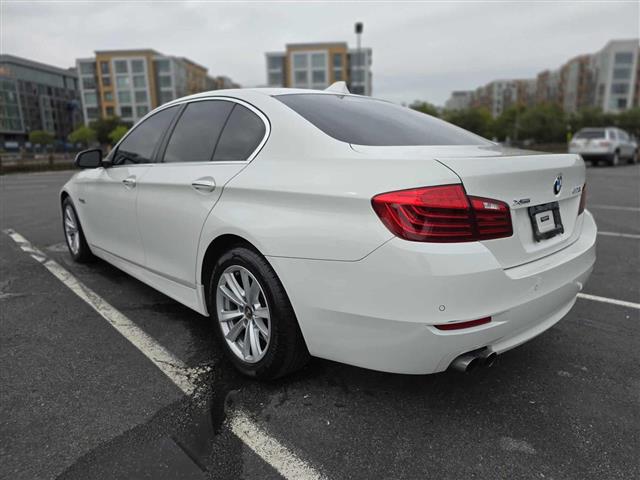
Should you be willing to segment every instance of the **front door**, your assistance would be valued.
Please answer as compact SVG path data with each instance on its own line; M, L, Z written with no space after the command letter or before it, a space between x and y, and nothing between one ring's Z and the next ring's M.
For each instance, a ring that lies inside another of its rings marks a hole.
M145 119L134 127L108 157L106 161L107 168L82 171L80 185L80 201L81 219L88 241L91 245L135 264L144 265L145 257L136 212L136 207L140 180L153 166L154 156L159 144L179 108L172 107L163 110Z

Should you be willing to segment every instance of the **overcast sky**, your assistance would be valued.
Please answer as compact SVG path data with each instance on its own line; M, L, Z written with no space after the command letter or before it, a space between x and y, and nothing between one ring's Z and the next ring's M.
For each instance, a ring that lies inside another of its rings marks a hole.
M37 2L1 0L1 51L62 67L74 66L75 58L92 56L94 50L152 48L167 54L185 56L209 68L210 73L227 75L244 86L264 85L267 81L264 52L283 50L286 43L345 41L354 46L353 22L364 22L363 45L373 48L373 95L397 102L410 102L419 98L442 106L452 90L474 88L494 79L532 77L541 70L557 67L576 54L596 52L612 39L639 37L639 4L637 0L623 2L609 1L540 2L522 1L498 2L323 2L228 2L224 3L204 2Z

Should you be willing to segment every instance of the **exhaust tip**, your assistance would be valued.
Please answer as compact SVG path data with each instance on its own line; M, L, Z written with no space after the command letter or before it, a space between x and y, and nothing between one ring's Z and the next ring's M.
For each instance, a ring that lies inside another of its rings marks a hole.
M497 353L492 351L488 356L484 359L483 366L488 367L490 367L494 365L497 358Z
M455 358L449 367L458 371L467 373L472 371L481 366L486 367L491 367L495 362L498 354L489 347L483 347L483 348L462 354Z

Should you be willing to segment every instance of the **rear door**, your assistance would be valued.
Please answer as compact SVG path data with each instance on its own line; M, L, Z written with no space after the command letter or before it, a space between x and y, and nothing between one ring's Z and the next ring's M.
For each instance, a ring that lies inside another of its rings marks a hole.
M224 185L244 168L255 156L266 140L268 133L268 123L265 116L251 106L238 100L227 98L195 100L184 105L178 119L164 143L161 154L162 161L147 172L138 184L139 194L137 205L137 215L146 257L146 267L170 280L189 287L196 287L196 259L200 233L207 217L221 195Z

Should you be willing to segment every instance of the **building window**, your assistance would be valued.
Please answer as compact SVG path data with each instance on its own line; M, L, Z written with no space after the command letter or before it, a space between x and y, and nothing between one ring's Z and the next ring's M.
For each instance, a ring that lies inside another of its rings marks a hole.
M334 81L340 81L344 80L342 73L342 70L334 70Z
M104 95L104 100L107 102L112 102L113 100L113 93L111 92L105 92Z
M129 88L130 86L130 80L128 76L117 76L116 79L116 84L119 89L122 88Z
M106 107L106 115L107 117L111 117L115 116L114 107L110 106Z
M617 101L617 108L620 109L626 109L627 107L627 99L625 98L618 98Z
M132 60L131 65L133 74L134 73L140 73L144 72L144 64L143 60Z
M334 53L336 54L333 54L333 65L334 69L342 69L342 54L338 53Z
M130 106L123 106L120 108L121 114L121 116L124 118L130 118L133 116L132 113L132 107Z
M106 87L111 86L111 77L109 76L104 76L106 77L102 77L102 85Z
M115 72L118 74L128 73L127 61L125 60L116 60L115 62L114 60Z
M301 86L306 87L308 83L308 71L306 70L301 70L299 71L295 71L294 74L294 86Z
M159 86L162 87L171 87L172 84L171 77L166 75L161 75L163 76L159 76Z
M87 118L91 120L94 119L98 118L98 109L95 107L88 107L90 108L86 108Z
M118 100L120 103L124 103L128 104L131 103L131 95L130 91L119 91L118 94Z
M312 73L312 80L314 84L321 84L326 83L326 78L325 71L323 70L314 70Z
M169 60L156 60L156 68L158 72L169 72L170 70L170 64Z
M106 61L101 61L100 64L100 70L103 75L108 75L110 71L109 68L109 63Z
M161 91L160 94L160 103L163 104L173 100L173 93L170 91Z
M138 117L142 117L148 113L148 107L145 105L140 105L136 107L136 113Z
M91 62L83 62L79 64L80 66L80 70L81 74L95 74L95 63Z
M145 88L146 86L146 81L144 76L142 75L137 75L133 77L133 82L134 88Z
M282 73L280 72L269 72L268 79L268 81L269 85L274 86L282 86Z
M85 93L84 94L84 100L86 105L90 105L92 106L97 105L97 94L94 92L87 92Z
M631 74L631 69L629 68L615 68L613 72L613 78L617 80L627 80L630 78Z
M629 90L629 84L627 83L613 83L611 86L611 93L614 94L627 94Z
M268 68L270 70L282 70L283 68L283 57L281 56L269 56L267 60Z
M615 52L614 62L617 64L632 64L633 62L633 53L631 52L617 52L616 54Z
M294 53L293 56L293 68L296 69L306 69L308 64L308 57L306 53Z
M91 77L83 77L82 80L83 89L87 90L88 89L95 89L96 85L95 78Z
M136 91L135 94L135 99L136 103L146 103L147 101L147 92L143 90L141 91Z

